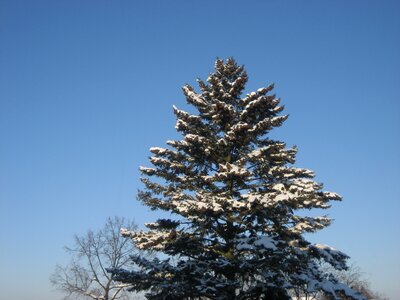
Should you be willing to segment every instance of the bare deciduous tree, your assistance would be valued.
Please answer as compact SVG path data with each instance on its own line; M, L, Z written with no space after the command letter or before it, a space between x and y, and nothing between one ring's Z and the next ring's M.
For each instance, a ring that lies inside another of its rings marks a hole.
M364 277L364 274L360 268L355 264L350 265L347 270L337 270L333 268L327 264L322 264L321 269L324 274L328 276L332 276L341 282L347 285L359 293L368 300L388 300L385 296L379 293L372 290L370 286L370 282ZM300 285L294 287L292 291L291 290L293 299L310 300L329 300L333 298L321 292L308 292L307 285ZM343 295L338 295L340 299L345 300L350 299Z
M339 271L333 269L326 265L324 271L327 273L333 274L338 280L349 286L360 293L368 300L388 300L385 296L379 293L372 290L370 286L370 282L365 278L363 273L360 267L355 264L351 264L347 270L343 270ZM327 300L326 296L321 295L317 300Z
M138 251L134 246L130 240L125 238L120 235L120 229L125 228L136 229L136 225L119 217L108 218L103 228L97 231L89 230L86 235L82 236L74 235L74 246L65 248L67 252L71 255L71 261L68 265L64 266L57 265L54 272L50 278L51 284L66 294L65 299L123 300L132 299L135 295L126 292L127 285L113 281L113 275L106 270L111 269L124 267L125 268L129 267L130 261L130 256Z

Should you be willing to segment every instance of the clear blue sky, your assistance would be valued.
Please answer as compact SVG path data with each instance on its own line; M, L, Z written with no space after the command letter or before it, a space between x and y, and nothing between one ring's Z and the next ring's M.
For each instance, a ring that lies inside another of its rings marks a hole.
M314 241L331 245L349 254L372 282L373 288L396 300L400 298L399 280L400 276L399 176L400 82L400 1L102 1L36 1L0 0L0 298L11 300L53 300L61 297L50 288L48 278L56 263L67 262L62 246L71 244L73 234L102 226L107 216L117 215L134 218L139 225L158 216L135 201L136 190L140 188L138 166L146 164L150 146L164 146L166 140L176 137L172 105L187 107L180 88L185 83L195 83L195 77L206 78L212 69L215 58L235 57L238 62L245 65L250 77L248 92L273 82L290 118L273 136L299 147L298 166L313 169L326 188L344 196L344 201L335 204L329 213L336 223L322 232L309 238Z

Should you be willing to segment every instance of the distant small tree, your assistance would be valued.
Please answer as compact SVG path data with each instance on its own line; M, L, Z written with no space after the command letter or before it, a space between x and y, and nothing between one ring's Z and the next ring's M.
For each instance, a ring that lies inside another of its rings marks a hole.
M372 290L370 286L370 282L364 277L364 274L360 268L360 267L355 264L351 264L346 270L338 270L334 268L328 264L321 264L321 272L327 276L333 277L344 284L345 284L354 290L360 293L365 299L370 300L388 300L385 296L379 293ZM320 291L309 291L307 285L299 285L294 287L292 291L292 295L293 299L310 300L328 300L332 299L332 297ZM351 299L343 295L337 295L338 299L343 300Z
M357 291L361 294L368 300L389 300L385 296L377 292L373 291L368 280L364 276L364 274L360 268L360 267L355 264L351 264L347 270L343 270L339 271L335 269L328 265L323 268L325 272L331 274L340 281ZM320 295L315 299L320 300L327 300L330 299L323 295Z
M71 257L71 261L68 265L64 266L57 265L54 272L50 278L51 283L59 290L66 294L65 299L70 299L121 300L134 299L134 295L126 293L124 289L129 285L114 282L112 274L107 272L107 268L128 268L130 263L130 256L134 254L138 251L131 241L121 236L120 231L121 228L129 228L134 231L137 226L131 221L127 221L123 218L117 217L108 218L103 228L97 231L90 230L83 236L75 235L73 247L65 247L66 251Z

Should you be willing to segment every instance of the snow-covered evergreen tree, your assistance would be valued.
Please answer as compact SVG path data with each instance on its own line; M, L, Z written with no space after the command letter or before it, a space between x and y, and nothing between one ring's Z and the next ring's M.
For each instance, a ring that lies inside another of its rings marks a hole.
M297 148L287 148L284 142L271 139L267 134L275 127L280 127L288 115L280 115L283 109L278 98L272 94L273 84L241 97L248 79L246 72L232 58L225 61L218 59L215 64L215 70L205 82L198 80L201 93L196 92L189 84L182 88L187 101L197 112L192 114L174 107L174 112L177 118L176 128L183 136L182 140L166 141L170 147L149 149L154 154L150 159L152 167L141 167L142 180L145 186L137 198L152 209L170 212L174 217L147 224L148 231L135 232L123 230L122 235L132 238L138 248L165 253L157 259L150 260L140 256L132 257L138 267L138 271L113 270L119 281L132 284L135 291L147 291L147 299L289 299L292 292L302 290L307 292L322 291L334 299L344 295L352 299L364 299L345 285L320 271L319 262L323 260L339 270L346 268L347 255L326 245L312 244L303 238L303 234L317 231L332 223L328 216L304 217L304 212L313 208L326 209L330 207L330 201L342 199L337 193L322 191L322 184L313 181L314 173L307 169L294 167Z

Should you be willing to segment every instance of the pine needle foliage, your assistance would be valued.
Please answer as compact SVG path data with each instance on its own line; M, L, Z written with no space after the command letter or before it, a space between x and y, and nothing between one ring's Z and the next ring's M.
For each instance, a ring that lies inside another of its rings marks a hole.
M249 77L243 67L230 58L225 61L220 59L216 60L214 72L204 81L198 79L199 93L189 84L182 88L188 104L195 108L196 113L192 114L174 107L176 119L176 130L182 134L182 139L169 141L166 148L155 147L150 149L152 167L140 167L145 188L137 194L140 201L151 209L168 211L175 217L146 224L149 230L140 232L123 230L121 234L132 239L138 248L163 253L162 257L150 260L141 256L133 256L133 261L138 267L137 271L114 270L117 279L122 282L132 284L134 291L146 291L147 299L288 299L292 296L302 297L302 293L323 292L332 299L346 296L350 299L364 299L360 295L319 269L320 262L324 261L338 270L346 269L347 255L326 245L312 244L303 237L304 233L313 233L331 224L329 216L307 217L304 212L313 209L328 209L331 201L342 200L338 194L321 190L323 186L313 180L314 175L312 171L294 166L297 151L296 147L287 148L284 142L269 138L270 131L282 125L289 116L282 114L284 108L277 97L272 93L274 86L270 85L242 96Z

